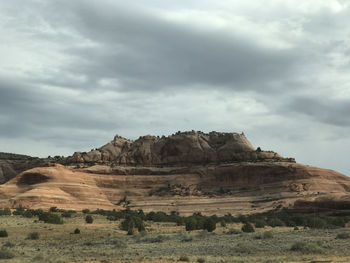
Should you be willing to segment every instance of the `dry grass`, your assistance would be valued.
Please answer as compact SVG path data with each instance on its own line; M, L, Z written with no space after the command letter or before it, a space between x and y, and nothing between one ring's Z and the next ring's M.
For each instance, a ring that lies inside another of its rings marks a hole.
M349 229L317 230L303 230L295 231L289 227L256 229L256 233L226 234L230 229L240 229L242 224L228 224L224 227L218 226L214 233L206 233L202 231L194 231L190 233L186 233L183 226L177 226L172 223L156 223L146 222L146 228L149 232L145 235L138 234L133 236L127 236L125 232L119 230L119 222L112 222L99 215L93 215L95 221L91 224L86 224L84 214L73 214L72 218L64 218L64 225L52 225L36 221L36 218L22 218L18 216L6 216L0 217L0 226L8 231L8 237L0 239L0 246L12 253L15 257L2 262L117 262L152 262L156 263L177 262L181 256L188 257L191 262L196 262L200 258L204 258L206 262L294 262L328 261L335 262L350 262L350 244L347 240L336 238L339 233L350 233ZM295 242L315 243L321 250L322 254L305 253L290 250ZM273 237L268 239L257 239L256 235L267 231L273 231ZM33 232L39 232L40 239L31 240L26 237ZM72 234L77 227L81 230L81 234Z

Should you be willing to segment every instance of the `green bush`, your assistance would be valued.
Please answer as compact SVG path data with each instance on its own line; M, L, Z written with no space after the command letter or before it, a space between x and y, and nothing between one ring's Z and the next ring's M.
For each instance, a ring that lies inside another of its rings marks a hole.
M247 243L239 243L234 247L234 251L241 254L250 254L257 249L251 244Z
M0 249L0 259L9 259L14 258L14 254L6 249L2 249L4 248Z
M228 234L233 234L233 235L237 234L241 234L242 232L240 230L234 229L231 229L225 233Z
M186 231L190 231L198 229L197 228L197 220L194 218L188 218L190 219L186 220L185 227Z
M57 207L50 207L49 212L58 212L58 211Z
M72 212L68 211L66 211L62 213L61 216L67 218L71 218L72 216Z
M27 210L23 212L22 215L23 217L28 218L32 218L34 216L31 210Z
M256 239L272 239L273 237L273 233L270 231L265 231L267 232L260 233L255 236Z
M182 242L191 242L193 239L193 237L185 233L181 233L180 236L181 243Z
M145 230L144 223L142 219L140 217L136 216L128 216L121 222L120 226L120 230L121 229L128 232L128 235L133 235L136 229L140 232L146 231Z
M204 226L203 226L205 230L208 230L206 231L211 232L215 230L216 229L216 225L215 221L211 218L207 218L206 220L205 218Z
M272 227L276 227L285 226L285 224L281 219L277 218L270 218L267 223L268 223L268 225Z
M241 229L242 231L248 233L255 232L254 227L248 222L244 224Z
M295 242L291 247L292 252L293 251L302 253L307 254L318 254L323 252L321 247L316 244L308 242L297 241L299 242Z
M148 237L143 239L142 241L148 243L161 243L167 239L167 237L163 235L159 235L155 237Z
M86 214L90 213L90 210L88 209L84 209L83 208L82 213Z
M350 239L350 233L344 232L345 233L340 233L335 237L338 239Z
M77 228L74 230L74 234L80 234L80 230L81 229Z
M20 207L16 208L15 212L14 210L12 214L15 215L22 215L24 212L25 210L22 206L18 206Z
M93 217L91 215L87 215L85 218L86 223L91 224L93 223Z
M180 256L179 261L189 262L190 260L188 256Z
M124 242L124 241L117 239L115 239L111 241L111 245L112 243L116 249L117 248L122 249L127 248L127 243Z
M11 215L11 210L8 208L3 208L5 209L0 209L0 216L4 216Z
M223 219L221 222L220 220L220 226L222 227L226 227L226 223Z
M37 232L32 232L28 234L27 239L35 240L39 239L39 233Z
M15 246L15 244L14 244L9 241L8 241L2 246L5 247L11 248Z
M63 224L63 221L60 215L55 214L48 212L44 212L41 214L39 214L39 221L42 221L46 223L57 224Z
M255 227L258 228L264 228L266 225L266 221L262 219L259 219L255 221Z
M326 228L327 226L327 222L324 220L320 218L316 217L312 217L307 220L307 226L311 228L322 229Z
M3 230L0 230L0 237L8 237L8 234L6 230L5 229L1 229Z

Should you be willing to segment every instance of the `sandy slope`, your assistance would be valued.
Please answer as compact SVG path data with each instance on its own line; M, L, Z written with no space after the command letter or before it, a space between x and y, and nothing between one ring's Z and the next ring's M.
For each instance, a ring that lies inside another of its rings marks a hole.
M294 204L295 200L313 200L321 198L344 200L350 196L350 178L331 170L316 168L288 162L259 162L255 163L236 163L216 165L184 167L133 167L117 166L113 168L101 165L83 169L75 169L59 165L31 169L24 172L0 187L0 207L16 207L20 205L32 208L48 208L55 205L60 208L80 210L85 208L94 209L120 209L124 203L117 205L119 201L125 197L130 201L130 207L147 211L164 211L169 212L175 210L183 214L191 214L197 211L206 214L224 214L229 212L235 214L260 212L280 207Z

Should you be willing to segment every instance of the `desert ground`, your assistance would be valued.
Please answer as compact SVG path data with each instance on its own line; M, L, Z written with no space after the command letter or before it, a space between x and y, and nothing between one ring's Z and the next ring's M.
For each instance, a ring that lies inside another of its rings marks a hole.
M9 236L0 238L0 262L143 262L267 262L350 262L350 229L346 228L328 229L310 229L301 227L297 230L292 227L274 227L256 228L254 233L244 233L240 231L243 223L231 223L224 226L218 223L216 229L211 233L201 230L187 232L184 226L178 226L174 223L169 223L145 221L146 231L130 235L119 229L120 221L108 221L105 216L93 214L94 223L88 224L85 220L86 215L82 213L74 213L71 218L64 218L64 224L51 224L38 221L38 217L26 218L19 215L0 216L0 229L7 232ZM74 234L76 227L80 230L80 234ZM33 237L33 233L38 233L38 235Z

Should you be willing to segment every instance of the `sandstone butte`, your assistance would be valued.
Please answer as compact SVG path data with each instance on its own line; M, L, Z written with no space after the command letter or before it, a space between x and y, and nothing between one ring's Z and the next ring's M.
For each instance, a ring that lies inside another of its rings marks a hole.
M153 211L162 211L166 212L177 211L186 216L198 211L208 215L214 214L221 215L230 213L234 215L256 213L287 207L308 211L315 210L343 212L350 209L350 178L335 171L299 164L292 158L285 158L274 152L254 148L244 134L211 132L207 134L202 132L178 132L168 137L143 136L134 141L116 135L112 141L97 149L87 152L77 152L66 158L37 159L29 161L25 158L28 170L22 171L25 166L22 161L3 161L0 170L3 182L12 177L14 177L0 186L0 207L7 207L48 208L54 206L59 208L79 210L86 209L122 209L127 206L133 209L142 209L146 212ZM10 175L5 171L12 171Z

